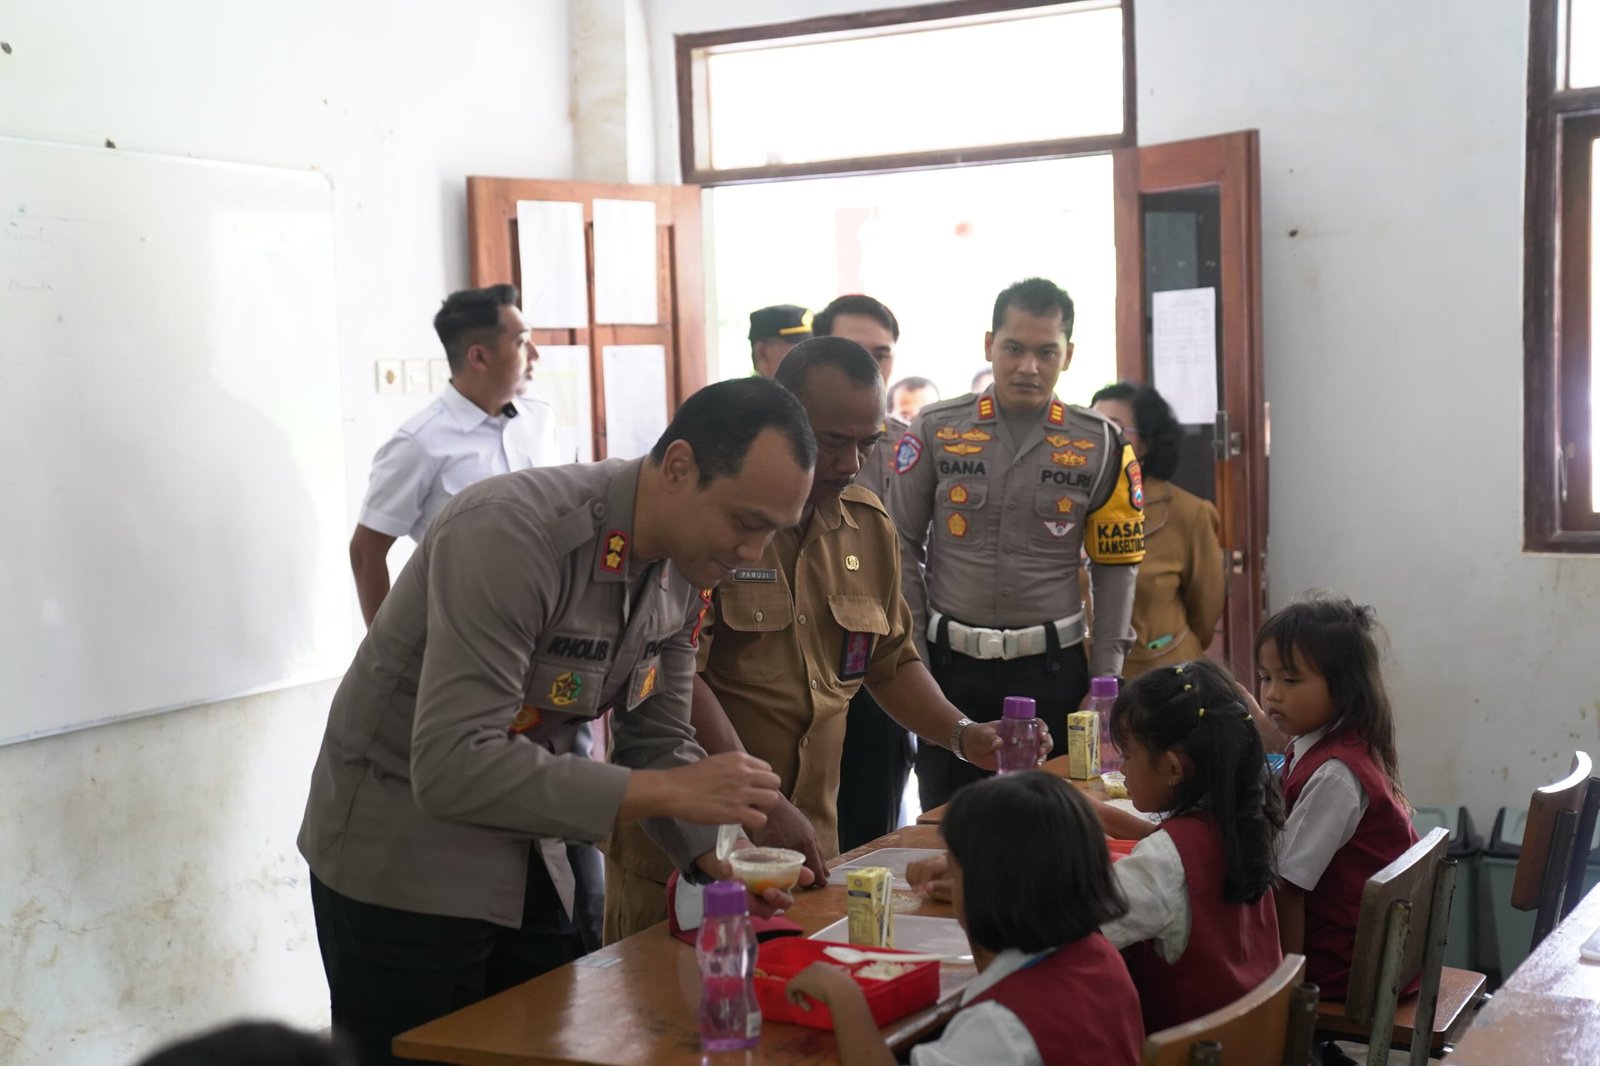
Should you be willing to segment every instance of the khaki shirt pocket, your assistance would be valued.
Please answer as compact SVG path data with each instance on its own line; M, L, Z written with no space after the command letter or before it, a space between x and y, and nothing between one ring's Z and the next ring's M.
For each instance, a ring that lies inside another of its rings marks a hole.
M881 603L869 595L833 594L828 597L829 607L834 620L843 631L840 637L840 646L835 665L836 676L842 681L850 681L867 676L878 640L890 633L889 621Z
M986 505L988 483L980 478L964 479L940 480L937 486L934 538L942 543L963 548L983 548L987 536Z
M1076 556L1083 537L1083 524L1087 511L1087 497L1059 488L1036 489L1034 512L1035 523L1032 540L1046 544L1059 544Z
M782 669L783 655L775 650L764 652L764 635L783 631L794 625L794 609L786 589L777 585L762 587L724 587L719 589L717 626L710 658L710 668L733 679L748 681L771 681L778 677Z
M570 662L555 662L535 661L525 693L525 701L530 707L546 709L568 716L593 718L604 709L601 704L606 677L604 667L588 669L576 667Z

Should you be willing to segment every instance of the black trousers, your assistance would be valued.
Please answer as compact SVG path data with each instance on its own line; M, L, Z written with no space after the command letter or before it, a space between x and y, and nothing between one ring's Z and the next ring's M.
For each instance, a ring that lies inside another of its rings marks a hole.
M890 718L863 686L849 704L837 799L839 851L846 852L896 829L913 756L911 735Z
M978 660L939 646L930 647L930 671L948 700L975 722L988 722L1000 719L1005 696L1031 697L1036 701L1038 717L1047 725L1056 745L1055 754L1066 753L1066 715L1077 710L1087 693L1089 680L1086 656L1081 643L1039 655L1010 660ZM943 747L921 745L916 760L920 799L924 810L947 803L959 787L988 776L989 772L961 761Z
M585 939L567 916L536 848L531 851L522 928L513 929L478 920L418 913L363 903L342 895L311 875L311 893L319 944L330 988L333 1028L355 1043L362 1066L409 1062L392 1056L391 1041L399 1034L549 971L586 954ZM574 862L580 902L585 896L585 876Z

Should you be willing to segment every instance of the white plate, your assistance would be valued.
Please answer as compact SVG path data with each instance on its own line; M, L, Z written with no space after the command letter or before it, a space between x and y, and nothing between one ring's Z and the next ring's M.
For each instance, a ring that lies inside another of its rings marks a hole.
M965 934L955 919L896 914L894 918L894 949L938 955L968 963L972 961L971 950ZM848 943L848 919L841 919L812 935L809 939L838 943Z
M890 869L894 880L893 887L903 891L910 891L911 887L906 878L907 867L912 862L944 855L943 849L901 848L885 848L869 852L849 862L830 869L830 874L849 869L872 867L885 867Z

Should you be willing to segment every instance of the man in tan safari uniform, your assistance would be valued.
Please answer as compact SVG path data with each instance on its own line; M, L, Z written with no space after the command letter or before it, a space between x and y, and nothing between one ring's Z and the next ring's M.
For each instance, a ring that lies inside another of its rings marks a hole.
M736 822L757 830L779 800L777 774L743 752L707 758L693 737L689 714L702 590L756 561L776 531L794 526L810 491L816 446L801 406L786 389L760 378L712 385L687 399L647 458L519 471L477 482L445 504L382 605L336 694L315 767L300 836L336 1028L354 1039L365 1063L391 1062L392 1037L571 960L583 952L572 918L576 883L564 842L602 840L617 824L641 822L675 867L695 875L717 874L714 825ZM613 709L613 761L603 764L571 751L580 726ZM759 912L789 904L788 896L769 894L751 904Z
M745 750L773 766L785 798L771 812L756 842L801 850L820 885L826 878L826 861L838 854L835 802L849 701L863 686L874 693L886 714L921 737L924 743L992 768L998 742L993 725L971 725L942 694L918 656L902 594L897 535L878 497L852 484L882 432L884 386L871 357L857 343L823 336L797 345L780 367L777 380L800 396L818 444L817 472L804 515L797 527L778 532L757 564L739 569L713 593L701 639L693 718L698 738L709 753ZM608 849L605 938L612 942L666 918L665 885L673 867L644 835L624 825L613 836Z
M985 392L927 406L897 444L887 503L902 540L903 590L914 619L915 634L945 695L975 721L996 721L1005 695L1034 697L1040 717L1059 738L1065 735L1065 719L1086 697L1090 675L1117 675L1132 638L1131 617L1136 565L1143 557L1142 485L1137 461L1113 424L1092 412L1064 404L1054 396L1055 383L1071 361L1073 308L1069 295L1044 278L1019 282L999 294L984 345L996 379ZM957 788L983 775L934 748L917 754L919 792L924 808L946 803ZM1084 654L1083 601L1078 579L1080 550L1088 552L1093 603L1093 663Z

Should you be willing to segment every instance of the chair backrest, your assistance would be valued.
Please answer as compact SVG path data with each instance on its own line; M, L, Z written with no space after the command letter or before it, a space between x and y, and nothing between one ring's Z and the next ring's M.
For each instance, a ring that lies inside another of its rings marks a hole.
M1404 988L1420 972L1426 947L1426 935L1438 869L1448 850L1449 835L1447 829L1437 827L1368 880L1362 891L1345 1008L1347 1020L1362 1026L1370 1023L1377 1000L1390 912L1396 902L1410 905L1409 929L1400 956L1397 972L1399 987Z
M1309 1049L1316 999L1315 986L1303 986L1305 958L1291 953L1267 979L1235 1002L1192 1021L1149 1035L1143 1046L1141 1066L1189 1066L1192 1046L1212 1040L1222 1045L1223 1060L1230 1066L1281 1066L1286 1060L1286 1050L1294 1045L1297 1030L1303 1030L1305 1049Z
M1572 772L1565 778L1535 790L1532 795L1510 900L1513 907L1525 911L1538 909L1544 891L1547 871L1559 868L1561 878L1566 878L1571 854L1555 855L1556 865L1551 863L1552 846L1558 844L1556 826L1561 812L1570 812L1575 826L1578 812L1583 803L1592 771L1592 762L1587 753L1579 751L1574 754ZM1567 846L1571 846L1570 834Z

